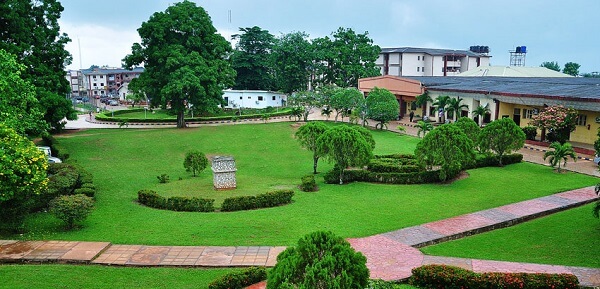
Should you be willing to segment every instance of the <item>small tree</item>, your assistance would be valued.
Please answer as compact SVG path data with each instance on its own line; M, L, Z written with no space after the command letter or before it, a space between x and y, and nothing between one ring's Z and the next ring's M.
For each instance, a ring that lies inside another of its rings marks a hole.
M372 157L373 145L356 129L346 125L341 125L329 129L322 134L317 140L317 150L319 154L327 158L328 161L335 163L334 169L338 170L340 184L343 184L344 169L350 166L362 166L367 164Z
M71 229L75 227L75 224L84 221L94 208L94 202L92 198L81 194L71 195L60 196L54 199L50 202L49 209L50 213L65 223L67 229Z
M449 96L445 96L441 95L437 97L435 101L432 105L438 109L438 113L440 114L441 118L440 117L440 122L444 123L445 121L445 112L451 98Z
M555 61L549 61L551 62L544 61L546 62L542 62L542 65L541 63L540 67L544 67L555 71L560 72L560 65Z
M497 120L490 123L483 128L479 135L478 144L479 147L483 152L492 151L498 156L500 166L502 164L502 159L503 155L522 148L525 142L525 135L521 128L515 124L513 120L509 118L503 118L498 120Z
M459 116L459 114L462 110L464 108L468 108L468 105L464 104L460 104L464 99L457 97L458 98L453 98L448 101L448 105L447 106L446 111L453 114L454 121L458 120Z
M566 143L562 144L558 142L554 142L549 146L554 150L545 152L543 158L545 161L549 157L549 162L552 167L556 167L559 174L561 171L561 160L565 167L567 163L568 157L571 157L575 162L577 157L575 151L570 143Z
M572 62L568 62L564 64L563 73L574 76L578 76L579 74L579 72L580 64Z
M296 132L295 136L298 140L303 148L305 148L313 152L313 174L317 174L317 170L318 162L320 156L317 149L317 140L324 132L328 130L328 126L321 122L310 122L300 127Z
M195 177L197 173L199 173L203 171L208 165L208 160L204 154L198 151L194 150L187 153L183 165L187 172L193 172L193 176Z
M329 232L314 232L300 239L296 247L290 247L278 255L276 265L268 274L267 288L337 288L348 289L353 288L360 289L368 287L369 271L366 265L366 259L360 252L356 252L346 240Z
M426 112L426 104L429 102L433 102L432 98L430 97L428 92L427 91L422 94L416 97L415 105L419 106L417 107L422 107L422 116L425 116Z
M444 124L434 129L419 142L415 151L415 155L419 162L427 167L427 169L431 169L435 166L440 166L440 171L439 177L442 182L453 177L474 160L475 156L473 149L473 143L463 131L453 124Z
M414 126L418 128L417 136L420 137L421 137L421 132L423 135L423 137L430 131L434 129L433 125L428 121L423 121L421 120L417 122L418 123Z
M390 121L395 119L398 117L399 107L398 101L394 95L389 90L375 87L368 95L366 100L367 108L367 117L374 120L378 122L375 128L383 129L386 124Z
M320 98L319 94L318 94L313 91L301 91L291 95L288 99L288 105L293 106L291 107L301 108L303 120L306 122L308 121L308 115L312 112L314 108L321 106Z
M480 128L475 121L467 117L461 117L461 118L457 120L454 124L455 125L465 133L473 142L475 144L477 143L479 134L481 129Z
M333 94L329 100L329 104L333 110L334 109L336 113L335 118L336 123L339 115L341 116L343 122L343 118L352 110L356 107L360 100L364 98L362 93L358 89L354 88L344 88L342 89L337 89Z
M544 108L539 114L533 116L531 124L539 128L543 131L547 130L554 135L554 140L560 142L561 144L566 142L569 138L570 133L575 130L577 117L577 112L575 109L569 108L559 105L560 106L552 106Z
M480 127L483 125L483 120L486 114L487 114L490 112L489 105L487 104L484 106L480 105L472 111L473 117L478 117L478 123Z

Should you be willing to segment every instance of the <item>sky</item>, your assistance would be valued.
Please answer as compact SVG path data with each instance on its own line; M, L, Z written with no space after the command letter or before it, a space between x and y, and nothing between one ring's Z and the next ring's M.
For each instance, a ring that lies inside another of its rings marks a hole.
M351 28L358 33L368 32L369 37L382 48L401 47L414 47L468 50L470 46L481 45L490 46L491 65L510 65L510 50L514 51L516 46L527 46L526 66L538 66L545 61L557 61L562 68L567 61L581 64L580 73L600 71L600 22L598 16L600 1L594 0L367 0L193 0L197 5L203 7L209 14L217 30L228 40L243 27L258 26L276 36L294 31L305 31L312 38L328 36L340 27ZM155 0L104 0L100 1L78 0L61 0L64 10L59 23L63 32L68 34L72 41L65 47L74 57L69 69L88 68L92 65L120 67L122 58L131 52L132 43L141 42L137 30L154 12L162 12L177 1Z

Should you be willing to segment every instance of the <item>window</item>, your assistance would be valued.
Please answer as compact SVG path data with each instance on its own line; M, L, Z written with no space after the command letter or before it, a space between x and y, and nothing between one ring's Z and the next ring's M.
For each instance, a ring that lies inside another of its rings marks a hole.
M424 72L424 67L423 68L422 66L421 71Z
M418 60L421 60L420 57L421 56L418 56Z
M244 98L240 96L240 98L238 99L242 100Z
M276 100L276 96L272 96L272 100L275 101Z
M96 79L96 75L93 75L93 79Z
M523 118L526 119L531 119L533 115L533 110L531 109L523 109Z
M579 126L583 126L587 125L587 115L581 115L581 114L577 116L577 125Z
M263 99L264 101L263 96L258 96L258 100L261 101L263 101Z
M104 86L104 83L101 83L100 86Z
M104 78L104 75L100 75L100 78Z
M420 67L417 67L417 72L420 72Z

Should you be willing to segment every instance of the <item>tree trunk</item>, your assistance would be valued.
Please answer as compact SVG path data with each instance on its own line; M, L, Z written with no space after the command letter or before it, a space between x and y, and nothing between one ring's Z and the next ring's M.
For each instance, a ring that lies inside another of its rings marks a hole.
M185 128L186 126L184 116L185 111L184 110L180 110L177 115L177 128Z
M317 174L318 172L317 173L317 168L319 157L314 157L313 160L314 160L313 167L313 174Z

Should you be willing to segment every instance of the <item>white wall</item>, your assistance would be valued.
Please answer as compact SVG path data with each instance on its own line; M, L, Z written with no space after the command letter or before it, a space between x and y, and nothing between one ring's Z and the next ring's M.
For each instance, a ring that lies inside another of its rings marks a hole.
M287 100L287 95L282 93L267 91L236 90L224 90L223 98L227 100L226 108L236 108L240 107L245 108L265 108L270 106L273 107L280 107L284 105Z

